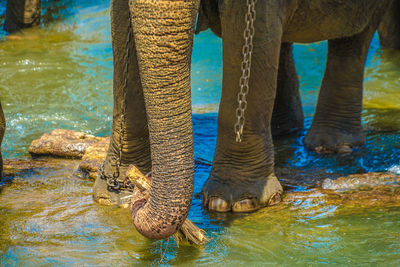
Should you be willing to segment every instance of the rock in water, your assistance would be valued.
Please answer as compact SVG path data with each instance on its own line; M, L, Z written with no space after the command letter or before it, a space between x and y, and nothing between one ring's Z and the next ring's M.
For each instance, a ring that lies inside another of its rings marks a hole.
M110 138L109 137L95 143L88 147L84 155L83 155L81 163L79 165L78 171L89 178L96 179L98 175L99 170L101 166L105 160L110 142Z
M10 177L23 176L27 175L31 175L39 170L51 168L52 169L63 168L67 168L74 169L78 164L78 162L74 160L58 158L42 158L38 159L4 159L4 178Z
M45 156L43 155L51 156L71 158L75 158L80 159L84 154L89 146L100 141L105 138L93 136L86 133L73 131L71 130L58 129L53 131L49 134L45 133L38 139L32 142L29 148L29 152L34 156Z
M370 172L371 173L349 175L345 177L341 177L335 180L330 179L328 178L323 181L321 185L322 189L338 190L339 191L354 190L362 188L379 186L380 185L391 185L400 184L400 176L392 173Z

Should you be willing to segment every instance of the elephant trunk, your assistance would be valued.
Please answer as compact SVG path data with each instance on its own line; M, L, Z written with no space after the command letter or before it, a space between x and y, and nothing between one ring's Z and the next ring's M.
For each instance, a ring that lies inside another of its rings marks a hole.
M147 112L151 150L152 166L152 181L149 202L139 201L133 205L132 212L133 222L138 232L149 238L156 239L164 239L175 233L183 223L187 216L190 206L193 192L194 168L190 76L191 55L194 29L199 2L199 0L188 1L184 0L130 0L130 7L141 79Z

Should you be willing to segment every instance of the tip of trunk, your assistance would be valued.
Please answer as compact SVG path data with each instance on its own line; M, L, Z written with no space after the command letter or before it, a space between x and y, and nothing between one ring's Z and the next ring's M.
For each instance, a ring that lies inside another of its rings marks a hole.
M190 206L190 202L183 208L176 212L172 212L166 213L161 210L158 212L150 207L150 202L151 202L149 194L151 188L151 184L148 177L143 174L132 164L127 171L126 176L135 187L131 200L131 214L133 223L138 232L144 236L151 239L164 239L169 237L176 233L184 222L186 218Z
M183 223L187 216L179 216L173 219L165 221L156 221L153 216L149 215L149 211L148 204L146 200L138 200L132 204L131 213L133 223L137 231L145 237L151 239L165 239L170 237L176 233L179 229Z

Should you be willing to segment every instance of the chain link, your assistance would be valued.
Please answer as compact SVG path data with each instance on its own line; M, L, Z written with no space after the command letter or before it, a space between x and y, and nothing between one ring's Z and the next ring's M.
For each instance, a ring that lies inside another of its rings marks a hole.
M239 83L240 89L237 97L238 105L236 112L237 120L234 126L234 131L236 135L236 142L240 143L242 141L244 124L245 122L245 111L247 108L247 102L246 98L249 91L249 85L251 62L253 50L253 39L255 31L254 27L254 23L256 16L255 5L258 0L246 0L247 6L247 12L245 18L246 27L244 31L244 44L242 50L243 60L241 66L241 75Z
M120 118L120 124L119 145L117 157L115 159L115 170L112 176L110 175L106 175L104 171L104 163L102 167L101 165L100 172L101 178L106 180L107 184L108 190L113 191L129 190L133 190L133 186L127 178L122 182L118 180L120 176L121 158L122 159L123 146L125 131L125 122L126 110L127 102L126 104L128 85L128 76L130 55L129 52L130 52L129 47L132 38L132 34L131 21L129 17L128 33L127 36L125 50L126 48L125 55L124 80L123 89L121 113Z

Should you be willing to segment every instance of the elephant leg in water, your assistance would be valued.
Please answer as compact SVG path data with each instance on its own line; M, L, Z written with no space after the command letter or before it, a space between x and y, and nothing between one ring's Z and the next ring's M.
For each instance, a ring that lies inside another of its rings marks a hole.
M282 43L280 50L278 77L278 79L274 107L271 120L271 130L274 137L294 132L303 128L303 113L301 103L298 78L292 52L292 43Z
M279 136L283 134L289 133L302 128L303 124L303 116L298 88L299 88L297 75L293 59L291 44L283 43L281 47L279 68L278 75L278 82L274 110L272 115L271 126L273 136ZM400 50L400 20L399 16L400 12L400 1L394 1L389 8L388 8L379 25L378 30L379 37L382 48L397 50ZM342 148L342 152L351 151L347 148ZM334 149L329 152L334 152L341 149ZM364 41L368 42L368 39Z
M325 75L322 84L317 109L312 126L305 139L306 146L311 149L321 151L348 151L354 146L361 145L364 141L361 125L362 87L364 66L369 44L384 12L391 1L357 1L345 6L337 5L335 1L314 1L311 6L304 1L258 1L256 6L257 14L255 25L254 47L250 83L250 91L247 98L246 123L244 127L244 140L240 143L236 143L233 128L236 119L235 108L237 104L238 82L231 77L240 77L240 63L242 59L241 53L243 44L242 35L244 24L239 23L245 17L246 7L242 2L224 1L219 7L223 44L223 88L218 120L218 135L213 167L209 178L203 188L203 204L210 209L218 211L250 211L264 206L274 201L273 196L281 192L281 188L274 175L273 166L274 158L270 124L277 83L279 58L281 43L301 42L306 43L329 39L328 57ZM357 12L364 15L358 17Z
M365 138L362 130L361 119L363 87L364 67L369 45L378 25L378 20L374 21L367 27L362 32L351 37L340 38L328 41L328 54L326 68L322 83L320 90L318 102L312 125L304 140L305 145L310 149L320 152L351 152L353 147L364 144Z
M134 38L130 20L128 0L113 0L111 3L111 27L114 65L113 90L114 102L113 121L110 146L104 166L104 174L109 177L116 175L117 180L122 184L125 178L125 173L129 164L135 164L143 173L147 173L151 171L150 147L145 105L140 77ZM99 178L94 183L93 194L95 201L105 204L121 204L121 197L126 196L123 192L116 190L107 190L107 184L105 179ZM120 166L117 171L117 165L120 161ZM120 149L122 153L119 155Z
M274 196L278 196L282 192L282 188L274 173L274 155L270 122L274 104L278 73L282 31L282 23L278 16L281 12L279 5L271 5L266 1L257 1L257 18L254 26L256 30L254 36L250 88L247 98L248 106L245 112L246 121L244 127L242 143L236 142L236 135L233 129L237 119L235 110L237 105L238 80L231 77L241 77L240 64L242 60L243 35L246 6L242 1L225 1L219 8L220 12L223 46L223 71L222 94L218 117L218 132L217 143L212 170L209 178L203 188L203 204L210 209L222 212L227 211L241 212L254 210L274 201Z
M271 130L273 136L278 136L294 132L303 128L303 114L300 97L298 78L293 58L291 43L282 43L280 50L279 65L277 88L274 107L271 122ZM218 9L218 1L214 0L202 0L199 12L199 16L196 28L196 34L209 28L218 36L222 37L221 26L220 13Z
M22 29L31 27L36 26L40 24L41 10L41 0L7 0L6 13L6 18L4 27L5 31L10 32L8 33L13 33Z
M0 180L2 176L3 164L1 150L1 146L5 131L6 125L5 117L2 109L1 102L0 105Z
M358 142L361 137L348 141L348 128L359 125L361 104L362 74L368 44L377 25L371 16L384 8L388 1L359 1L345 5L330 5L327 1L313 2L312 8L304 1L289 0L285 1L266 0L257 2L257 17L255 25L250 85L242 142L238 143L233 128L237 120L236 114L238 81L232 78L241 76L244 19L247 8L243 1L226 0L219 2L219 8L223 46L223 87L218 119L218 138L211 175L203 188L203 204L210 209L218 211L251 211L274 202L283 190L274 173L274 155L271 130L271 118L275 99L281 43L312 42L329 39L329 53L326 73L322 87L315 120L313 130L329 130L314 138L324 141L320 137L333 133L339 142ZM199 1L133 0L128 4L123 0L114 0L112 4L113 21L122 20L118 26L125 32L130 25L123 22L130 16L120 16L124 10L130 9L141 82L145 105L152 162L152 185L149 201L136 201L132 206L132 218L139 232L150 238L165 238L174 233L182 224L188 213L192 196L194 172L190 85L190 60L193 38L193 32ZM116 169L111 160L117 156L111 147L105 168L109 175ZM115 27L113 33L114 54L118 51L118 43L125 43L126 39L115 34ZM115 57L115 65L131 66L126 59ZM117 129L120 120L115 110L113 128ZM122 129L117 133L113 133L117 149ZM123 132L122 141L131 142L131 138ZM118 93L118 87L126 86L114 81L114 90ZM136 118L132 117L132 121L126 116L125 123L136 123ZM344 138L340 138L343 134L342 121L346 121ZM135 151L139 143L134 143L131 150ZM147 124L139 117L140 125ZM133 152L121 150L129 156ZM353 16L355 11L363 16ZM360 127L355 135L362 132ZM321 123L325 120L333 124ZM136 164L133 156L132 163ZM132 79L139 79L138 75Z

